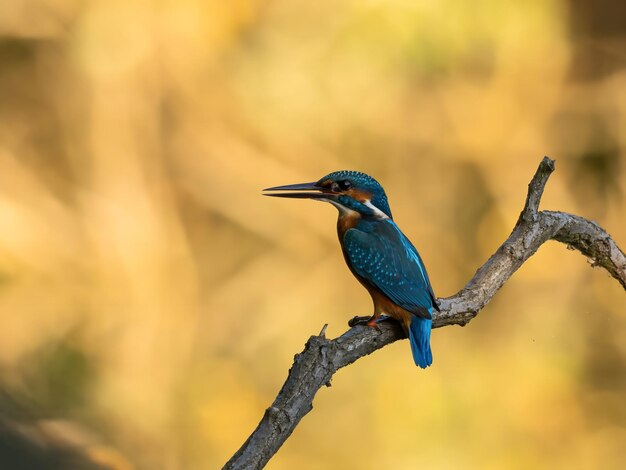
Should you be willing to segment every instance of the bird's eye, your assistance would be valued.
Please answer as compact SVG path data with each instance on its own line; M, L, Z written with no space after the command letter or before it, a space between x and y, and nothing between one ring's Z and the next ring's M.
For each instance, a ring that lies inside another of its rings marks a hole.
M352 183L348 180L342 180L338 182L339 187L343 190L346 190L352 187Z

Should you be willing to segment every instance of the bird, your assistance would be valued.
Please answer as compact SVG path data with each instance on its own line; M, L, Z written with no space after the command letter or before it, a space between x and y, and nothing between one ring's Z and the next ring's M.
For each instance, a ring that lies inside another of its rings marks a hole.
M433 312L439 309L428 274L418 251L395 223L391 211L385 191L380 183L365 173L350 170L334 171L315 182L294 184L266 188L263 195L287 198L310 199L330 203L338 209L337 232L345 261L352 273L371 295L375 311L366 324L380 331L377 323L390 317L399 322L410 341L412 356L416 365L423 369L430 366L433 360L430 342Z

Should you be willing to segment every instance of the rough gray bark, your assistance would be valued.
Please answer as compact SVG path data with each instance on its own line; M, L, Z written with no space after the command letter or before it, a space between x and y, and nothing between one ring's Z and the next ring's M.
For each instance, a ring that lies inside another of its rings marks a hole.
M524 262L547 240L557 240L579 251L593 261L593 266L603 266L626 290L626 257L609 235L595 223L581 217L561 212L539 211L539 203L548 178L554 170L554 161L545 156L530 183L526 203L510 236L478 271L462 290L451 297L439 299L440 311L433 318L433 328L449 325L466 325L486 305L499 289ZM318 390L325 385L330 386L330 380L336 371L385 346L405 337L400 325L393 321L380 323L380 334L371 328L358 324L362 317L357 317L349 323L352 327L338 338L330 340L325 337L325 327L318 336L312 336L307 342L303 351L296 355L287 379L274 402L266 411L259 425L242 446L226 464L224 469L262 469L293 431L299 422L312 408L312 402Z

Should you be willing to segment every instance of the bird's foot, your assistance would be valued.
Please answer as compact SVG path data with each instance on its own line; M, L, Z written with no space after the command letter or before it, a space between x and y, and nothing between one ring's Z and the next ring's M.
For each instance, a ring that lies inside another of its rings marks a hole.
M365 324L369 327L373 328L379 333L381 333L381 330L377 322L378 319L375 317L371 317L367 323Z
M348 324L351 328L357 325L364 325L375 328L378 332L380 329L378 323L391 319L392 317L385 315L379 315L378 317L370 316L356 316L349 320Z
M353 327L357 325L365 325L369 321L371 317L369 316L356 316L354 317L348 321L348 326Z

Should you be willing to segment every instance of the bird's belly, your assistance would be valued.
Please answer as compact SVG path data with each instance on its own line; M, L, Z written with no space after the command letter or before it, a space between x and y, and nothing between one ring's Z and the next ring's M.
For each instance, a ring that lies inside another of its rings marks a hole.
M408 332L411 320L414 315L410 312L397 305L377 289L370 285L364 283L372 298L374 305L374 309L375 315L385 314L399 321L403 327L405 333Z

